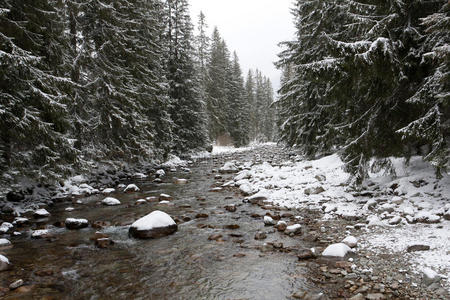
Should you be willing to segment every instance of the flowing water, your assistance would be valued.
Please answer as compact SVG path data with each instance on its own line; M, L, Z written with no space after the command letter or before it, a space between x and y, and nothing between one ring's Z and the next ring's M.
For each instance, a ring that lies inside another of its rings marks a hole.
M230 189L219 192L209 192L216 181L210 170L223 166L224 158L200 160L191 166L191 173L179 172L169 173L162 184L154 184L151 178L134 182L141 188L141 192L128 194L120 193L110 195L122 201L122 206L106 207L98 203L105 197L100 195L80 199L82 204L60 203L49 211L53 214L45 224L52 224L70 217L87 218L90 222L99 221L110 222L111 226L103 228L101 232L108 234L115 244L107 249L98 249L90 239L97 230L91 227L80 230L52 229L53 238L37 240L30 238L31 229L41 225L35 223L22 229L22 236L10 239L14 247L1 251L14 265L13 270L0 273L0 286L6 286L20 278L24 280L26 288L6 293L5 299L289 299L294 292L314 289L306 279L308 271L298 264L296 255L277 251L261 251L261 246L266 242L282 242L285 246L304 246L302 241L273 231L271 227L264 227L262 220L250 217L255 213L263 215L267 212L258 206L242 203L242 196ZM128 224L155 210L161 210L178 219L189 217L191 221L180 224L177 232L170 236L153 240L137 240L128 236ZM170 205L155 203L135 205L137 199L157 195L165 193L174 197ZM255 241L254 236L257 231L269 232L266 241ZM178 185L173 183L174 178L188 178L188 185ZM236 213L228 212L223 207L229 204L238 204ZM211 241L207 238L214 234L222 234L222 241ZM253 153L240 154L240 160L255 158ZM209 218L195 219L197 213L207 213ZM238 230L225 229L226 225L239 225ZM69 205L77 209L72 212L64 211ZM231 179L234 175L224 175L224 181Z

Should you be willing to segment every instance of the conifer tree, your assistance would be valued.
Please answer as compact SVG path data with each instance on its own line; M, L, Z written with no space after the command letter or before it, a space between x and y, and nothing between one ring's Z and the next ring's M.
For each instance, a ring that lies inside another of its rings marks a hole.
M30 176L39 176L42 181L49 176L54 178L59 173L66 173L76 158L68 132L70 126L67 121L67 98L63 91L64 86L70 85L70 81L60 69L64 59L64 30L54 1L4 1L0 9L0 52L1 58L0 85L1 89L0 110L0 134L2 158L6 165L6 169Z
M209 79L207 89L208 97L207 102L207 106L209 130L209 137L213 141L222 134L227 133L227 123L226 119L227 105L227 74L229 67L229 53L225 43L216 27L213 32L211 42L210 57L208 65L208 69Z
M239 60L236 52L234 52L230 70L229 79L228 102L228 130L235 144L235 146L240 147L248 144L249 140L248 132L249 122L249 108L244 98L244 81L243 81L241 68L239 64Z
M390 167L389 155L408 156L420 145L420 140L412 141L415 126L410 120L416 118L421 109L411 107L407 102L423 84L424 75L428 73L426 65L421 65L423 48L423 29L420 24L420 18L431 14L444 4L413 1L409 2L395 1L330 1L313 0L309 1L297 1L294 11L296 19L297 41L285 43L286 49L280 56L279 67L295 66L292 79L283 81L280 99L277 104L283 119L281 130L283 139L290 145L299 145L307 155L316 155L332 149L339 149L347 171L354 175L354 183L360 183L367 177L370 158L376 158L374 166ZM435 141L436 149L443 149L438 139L430 138ZM399 128L404 138L409 137L402 142L398 133ZM443 165L444 159L437 165Z
M169 94L172 102L171 116L174 122L174 133L175 137L174 146L175 152L180 153L189 150L204 148L207 142L207 136L205 123L206 119L204 109L204 104L199 87L200 81L195 69L194 60L194 49L192 43L192 25L190 21L187 1L183 0L170 0L167 2L168 8L168 18L167 39L169 44L168 63L167 67L170 90Z

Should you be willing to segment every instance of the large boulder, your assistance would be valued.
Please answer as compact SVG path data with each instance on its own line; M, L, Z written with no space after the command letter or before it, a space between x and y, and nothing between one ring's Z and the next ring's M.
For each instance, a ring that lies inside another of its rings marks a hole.
M129 230L130 235L136 238L143 239L149 239L158 238L172 234L176 232L178 228L174 220L167 214L161 211L155 211L138 220L132 224Z

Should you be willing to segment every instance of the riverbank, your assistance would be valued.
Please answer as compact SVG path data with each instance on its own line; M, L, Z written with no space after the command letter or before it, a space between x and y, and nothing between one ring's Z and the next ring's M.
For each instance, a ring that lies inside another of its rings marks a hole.
M18 217L11 214L1 214L2 220L11 223L2 237L12 243L1 248L0 253L9 260L10 266L0 274L0 291L5 299L53 298L58 299L84 299L92 297L108 297L116 299L174 298L179 299L350 299L448 299L445 279L424 281L422 269L410 261L411 256L426 254L434 255L434 249L406 254L402 252L376 251L374 244L366 244L373 236L386 237L397 228L409 228L410 224L368 226L366 210L358 217L340 212L343 208L366 199L365 205L382 196L369 196L365 190L351 191L340 182L334 182L333 175L340 172L337 165L328 161L306 162L274 145L263 145L250 149L204 156L195 161L189 162L176 159L167 163L163 169L154 169L144 177L121 180L118 185L101 190L98 194L72 197L46 208L49 215L36 216L36 211L29 211ZM164 238L146 241L137 240L128 236L128 229L133 222L156 209L169 214L178 223L178 233ZM337 258L320 256L330 244L338 243L350 235L357 238L355 247L345 257ZM87 219L88 225L85 229L71 230L64 227L66 218ZM445 232L449 223L442 218L438 224L413 224L428 227L433 232L439 232L437 226ZM121 203L116 206L101 204L106 197L114 198ZM381 218L383 213L368 209L371 215L379 216L382 223L393 218ZM322 174L317 174L319 164L331 168ZM290 180L297 184L275 185L279 180L286 182ZM282 199L299 204L288 207ZM352 202L342 195L353 194ZM328 205L338 205L337 209L327 209ZM284 199L276 196L289 191ZM376 206L383 206L387 201L376 202ZM307 177L312 183L300 184ZM309 196L304 191L314 187Z

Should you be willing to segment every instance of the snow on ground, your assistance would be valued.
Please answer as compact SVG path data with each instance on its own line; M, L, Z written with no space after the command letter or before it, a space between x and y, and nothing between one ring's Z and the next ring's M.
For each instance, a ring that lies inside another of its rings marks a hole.
M221 146L215 145L214 144L212 153L206 152L206 151L195 154L191 157L194 159L206 158L214 156L244 152L252 150L259 147L264 146L275 145L275 143L266 143L262 144L258 143L253 143L246 147L236 148L232 146Z
M446 174L442 180L436 179L434 169L419 157L413 157L406 166L403 159L392 159L397 178L380 172L372 174L370 180L366 181L362 191L355 191L347 185L349 175L342 170L343 163L336 154L313 161L287 161L278 166L273 166L266 162L241 171L235 178L235 185L240 186L245 177L245 184L251 186L255 193L252 197L264 196L276 205L286 207L318 209L324 211L324 220L340 217L346 220L367 224L360 239L360 247L381 253L388 251L406 256L413 265L416 271L422 273L429 268L443 276L449 289L450 285L450 174ZM407 247L414 244L429 245L431 250L407 253Z

